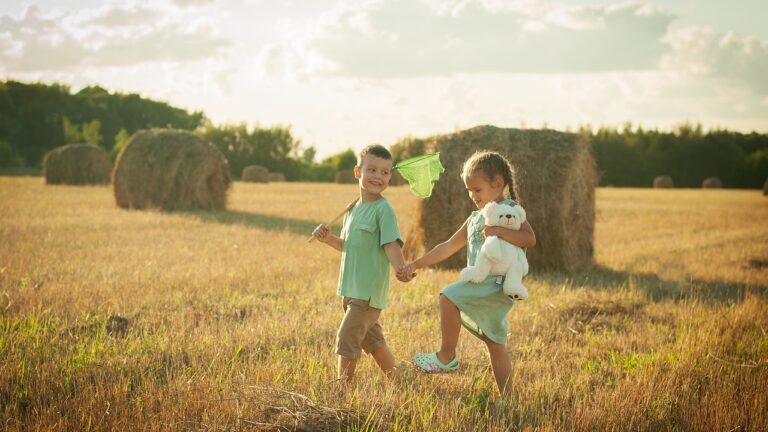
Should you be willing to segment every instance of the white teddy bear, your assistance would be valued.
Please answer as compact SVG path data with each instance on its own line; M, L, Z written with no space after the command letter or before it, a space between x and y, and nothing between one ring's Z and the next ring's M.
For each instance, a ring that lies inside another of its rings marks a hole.
M522 249L495 236L486 238L476 258L475 265L464 268L460 274L462 280L478 283L483 281L489 275L505 276L503 287L504 294L514 300L525 300L528 296L528 292L522 283L522 278L529 272L529 266L525 253ZM511 206L490 201L482 210L485 217L485 224L491 226L497 226L508 229L519 230L526 218L525 210L519 205Z

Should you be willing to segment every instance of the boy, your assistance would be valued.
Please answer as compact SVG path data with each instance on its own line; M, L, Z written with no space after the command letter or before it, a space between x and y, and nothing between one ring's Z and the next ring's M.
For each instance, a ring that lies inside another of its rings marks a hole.
M362 350L371 355L385 374L392 379L396 374L395 359L385 341L378 319L381 312L386 306L389 280L389 263L397 270L405 265L401 247L403 242L392 207L381 194L389 185L393 161L390 152L382 145L369 145L360 152L354 172L360 187L360 196L358 202L345 216L340 237L333 235L327 225L321 224L312 233L317 239L342 253L338 288L345 314L336 336L336 352L338 356L338 378L348 382L352 380Z

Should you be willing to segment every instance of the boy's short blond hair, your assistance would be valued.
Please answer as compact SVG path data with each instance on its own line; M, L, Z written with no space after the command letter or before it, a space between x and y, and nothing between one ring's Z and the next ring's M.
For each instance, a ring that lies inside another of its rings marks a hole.
M373 144L365 147L361 150L358 156L357 165L361 166L363 159L368 153L386 160L392 160L392 156L389 150L385 147L381 145L377 144Z

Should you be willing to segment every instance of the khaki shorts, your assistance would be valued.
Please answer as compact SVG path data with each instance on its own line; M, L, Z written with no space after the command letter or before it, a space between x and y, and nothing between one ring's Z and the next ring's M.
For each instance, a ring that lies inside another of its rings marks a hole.
M336 354L344 357L356 359L362 357L361 349L369 354L386 344L378 319L381 313L381 309L370 307L368 301L342 297L342 304L345 314L338 331L336 339Z

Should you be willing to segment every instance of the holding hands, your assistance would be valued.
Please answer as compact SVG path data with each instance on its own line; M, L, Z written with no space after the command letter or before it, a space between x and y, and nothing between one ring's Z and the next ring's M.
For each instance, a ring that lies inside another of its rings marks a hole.
M415 271L415 267L413 263L411 263L406 265L400 266L397 271L397 279L402 282L408 282L413 279L416 275Z

